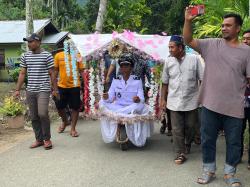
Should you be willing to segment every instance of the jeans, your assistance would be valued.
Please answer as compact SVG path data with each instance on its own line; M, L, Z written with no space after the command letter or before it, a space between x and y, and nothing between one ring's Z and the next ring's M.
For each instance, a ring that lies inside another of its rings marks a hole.
M32 125L35 135L35 137L37 141L50 140L51 136L50 129L50 122L49 118L48 109L49 100L50 92L31 92L27 91L26 96L27 94L27 100L29 108L30 115L32 123Z
M245 108L245 118L243 120L243 125L241 137L241 143L242 147L241 152L241 157L243 156L244 148L244 133L247 126L247 121L249 125L250 123L250 108ZM248 147L248 164L250 164L250 150ZM249 142L248 144L250 148L250 125L249 127Z
M241 138L240 140L242 130L242 126L243 120L239 118L228 116L214 112L202 106L201 119L201 143L202 147L203 167L205 171L215 172L216 168L216 143L218 135L219 130L222 129L224 130L226 141L226 162L224 170L226 174L229 173L235 172L237 164L239 163L241 156Z

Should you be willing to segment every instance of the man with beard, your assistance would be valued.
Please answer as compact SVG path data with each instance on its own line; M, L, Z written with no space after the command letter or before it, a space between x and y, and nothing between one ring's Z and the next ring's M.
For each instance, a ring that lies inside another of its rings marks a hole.
M206 184L215 178L216 162L216 142L219 130L223 129L225 134L226 142L226 160L224 168L224 181L231 186L242 186L240 180L235 177L236 167L240 160L241 156L241 140L242 124L244 116L244 93L246 88L247 82L250 77L250 48L244 44L241 43L238 38L243 21L239 15L232 13L225 15L221 26L223 38L197 39L193 39L192 32L192 21L198 15L192 15L192 6L186 7L185 16L185 21L183 31L184 39L185 43L200 53L205 62L205 71L201 91L200 101L202 105L201 120L201 137L203 164L203 175L196 181L200 184Z

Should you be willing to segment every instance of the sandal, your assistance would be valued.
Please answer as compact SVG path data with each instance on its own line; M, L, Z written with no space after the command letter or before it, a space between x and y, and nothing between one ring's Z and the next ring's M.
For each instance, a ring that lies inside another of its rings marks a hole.
M184 154L180 154L174 159L176 160L174 160L177 165L183 164L187 159Z
M69 124L63 124L65 123L61 124L58 128L57 132L59 133L63 133L67 126L71 125Z
M224 175L224 180L227 185L233 187L242 187L242 185L239 179L234 177L234 175Z
M163 134L165 133L166 129L166 125L163 124L160 129L160 133Z
M70 134L72 137L78 137L80 135L76 132L78 131L71 131Z
M215 173L208 172L204 172L201 177L198 178L197 181L198 184L208 184L209 183L216 178Z
M172 131L169 131L165 134L168 136L172 136Z

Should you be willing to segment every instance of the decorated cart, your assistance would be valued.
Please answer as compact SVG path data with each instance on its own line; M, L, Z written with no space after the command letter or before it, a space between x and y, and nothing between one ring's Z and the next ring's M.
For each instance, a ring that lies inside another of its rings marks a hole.
M102 34L74 35L70 35L71 40L70 47L74 56L78 52L73 52L72 50L78 51L81 55L86 68L83 79L84 94L83 92L84 111L83 115L86 117L107 120L122 124L152 124L158 115L159 109L159 95L160 75L162 68L164 59L165 59L169 56L168 45L170 37L157 35L140 35L126 30L122 33ZM101 98L104 88L104 64L103 53L108 50L113 58L119 58L122 52L118 47L125 46L133 53L137 53L141 57L149 64L151 71L151 79L148 83L150 88L148 95L148 108L149 112L145 115L130 114L130 115L106 113L96 106ZM136 146L143 146L145 143L145 138L137 137L129 137ZM111 134L116 137L117 141L123 145L125 143L118 140L117 136L122 133L116 132L117 128ZM117 51L109 50L118 45ZM114 137L105 138L108 143L108 138L113 139ZM147 135L145 136L150 136L150 131ZM139 139L144 139L141 141L136 141ZM76 59L73 56L72 59ZM105 129L101 130L105 132ZM125 144L128 139L126 139ZM127 132L128 128L126 128Z

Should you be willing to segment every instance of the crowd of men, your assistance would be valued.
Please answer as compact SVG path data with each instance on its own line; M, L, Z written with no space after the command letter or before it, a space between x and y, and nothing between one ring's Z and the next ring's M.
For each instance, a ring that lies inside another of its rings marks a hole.
M224 16L222 27L222 38L193 39L192 22L196 16L191 14L191 7L187 7L185 13L185 21L183 29L183 36L172 35L168 46L171 57L166 58L162 74L162 84L160 105L162 112L168 111L168 117L172 125L173 145L177 154L173 161L177 164L183 164L187 159L187 155L190 151L192 142L200 130L202 152L203 171L197 182L201 184L207 184L215 178L216 166L216 141L219 133L222 129L225 133L226 145L226 158L224 168L224 180L230 186L242 186L240 180L235 176L237 164L241 162L244 148L244 132L250 119L250 89L249 85L250 71L250 30L244 31L242 43L239 39L239 35L243 22L240 16L232 13ZM15 95L18 96L26 75L28 76L27 93L27 100L36 140L31 146L32 149L43 145L46 150L52 148L48 110L48 106L51 88L49 83L52 82L53 94L58 112L62 119L62 123L57 132L62 133L67 125L71 125L71 137L77 137L76 125L78 117L78 110L80 106L80 75L82 75L84 66L78 61L75 66L77 73L75 78L72 73L72 66L70 57L65 58L64 52L57 53L53 59L51 54L41 49L41 37L35 33L23 40L28 42L29 51L21 57L21 69L16 89ZM113 86L110 80L118 75L111 75L116 66L122 65L122 76L118 80L124 80L124 85L136 82L138 89L142 85L140 80L144 80L147 72L136 71L138 76L130 76L133 67L138 67L138 69L145 70L146 65L137 60L124 59L117 62L111 61L104 67L108 68L106 77L107 89ZM201 58L197 55L185 53L185 43L199 53L206 64L201 63ZM140 103L145 101L140 91L140 96L133 96L129 102ZM67 105L71 108L72 120L68 121L65 112ZM250 169L250 152L248 148L248 169ZM108 94L104 94L102 99L109 100ZM116 95L116 89L112 89L112 94ZM200 121L198 110L201 106ZM103 58L108 58L106 53ZM118 93L117 97L122 98Z

